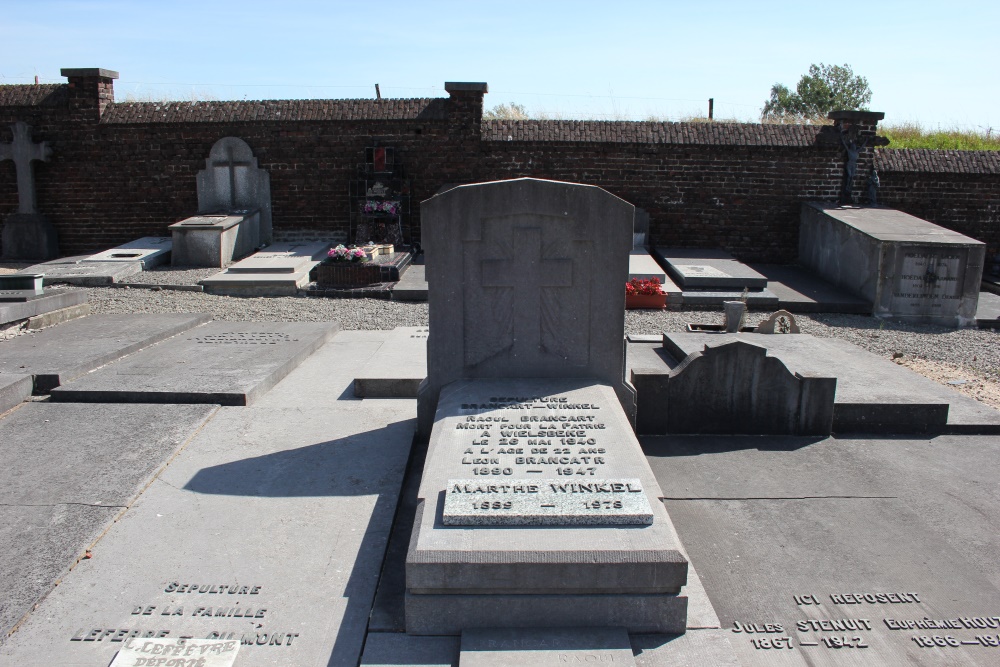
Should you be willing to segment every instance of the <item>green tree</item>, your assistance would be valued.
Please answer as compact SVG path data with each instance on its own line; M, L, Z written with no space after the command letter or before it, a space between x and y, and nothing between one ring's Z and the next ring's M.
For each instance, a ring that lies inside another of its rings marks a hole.
M778 119L789 116L800 120L811 120L825 117L832 110L866 110L872 94L866 78L855 74L849 65L826 65L821 63L810 65L808 74L803 75L799 81L794 92L784 85L777 82L771 89L770 99L766 101L762 113L762 119Z

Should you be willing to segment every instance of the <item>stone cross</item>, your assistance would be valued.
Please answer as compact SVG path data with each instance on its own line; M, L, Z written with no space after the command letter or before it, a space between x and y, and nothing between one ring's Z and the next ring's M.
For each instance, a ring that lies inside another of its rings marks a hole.
M18 213L25 214L36 214L36 199L31 162L36 160L47 161L51 154L51 149L46 142L32 143L31 138L31 127L22 122L16 122L11 125L14 140L9 144L0 144L0 161L8 159L12 160L15 165L19 199Z
M545 288L554 287L569 287L573 286L572 259L542 258L542 232L540 228L515 227L514 232L518 242L518 249L510 259L485 259L481 261L482 280L481 285L487 287L515 288L519 315L514 319L513 328L512 353L518 357L523 353L536 354L542 349L544 312L542 295Z

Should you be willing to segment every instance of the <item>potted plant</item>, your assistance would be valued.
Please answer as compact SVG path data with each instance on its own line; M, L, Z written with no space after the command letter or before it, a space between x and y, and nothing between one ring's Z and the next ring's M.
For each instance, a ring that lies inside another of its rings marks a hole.
M647 279L634 278L626 283L626 309L664 309L666 304L666 295L663 291L659 279L655 278Z

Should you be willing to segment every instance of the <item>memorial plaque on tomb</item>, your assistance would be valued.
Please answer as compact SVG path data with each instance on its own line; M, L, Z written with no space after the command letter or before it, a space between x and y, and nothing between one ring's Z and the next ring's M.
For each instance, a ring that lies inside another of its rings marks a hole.
M675 264L675 270L686 279L697 277L717 277L721 278L730 277L730 274L717 268L705 265L697 265Z
M927 246L900 247L895 253L894 269L888 308L894 315L906 317L956 317L963 295L964 279L968 257L967 252L943 247Z

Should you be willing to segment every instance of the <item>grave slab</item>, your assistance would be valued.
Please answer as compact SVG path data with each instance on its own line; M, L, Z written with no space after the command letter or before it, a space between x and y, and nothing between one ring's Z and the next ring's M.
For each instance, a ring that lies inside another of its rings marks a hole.
M976 315L977 325L981 328L990 328L995 329L1000 328L1000 295L989 292L980 292Z
M85 290L71 289L58 289L48 291L39 296L27 298L23 301L0 302L0 325L32 317L49 312L84 304L88 298Z
M427 292L428 288L425 273L425 268L423 264L417 264L415 263L410 265L400 277L400 279L392 289L392 299L402 301L427 301Z
M663 486L677 491L665 500L743 666L800 665L977 666L995 664L1000 568L992 556L998 548L999 496L994 482L998 442L992 437L948 436L929 439L849 439L674 437L641 439L650 462Z
M443 388L418 496L421 500L407 559L406 624L410 634L453 634L463 628L496 626L494 618L476 616L473 609L487 605L517 627L544 625L546 618L555 619L549 625L571 626L598 619L618 619L609 623L642 632L681 632L685 626L686 598L676 595L687 580L687 566L667 516L657 501L661 494L651 480L628 421L611 387L584 380L480 380L460 380ZM566 510L575 514L557 527L535 530L506 526L502 515L515 513L514 501L483 503L476 490L456 489L455 480L479 477L481 484L509 497L535 494L530 485L509 480L530 480L568 498ZM651 507L652 525L615 526L609 524L583 526L615 512L614 488L605 481L634 477ZM446 525L447 496L462 495L467 506L478 505L488 526L459 527Z
M349 405L346 409L260 408L222 408L108 532L92 546L93 557L80 562L0 651L0 661L31 667L58 664L106 665L131 633L181 637L234 639L242 644L237 664L246 667L281 665L357 665L414 426L414 402L400 408L371 410ZM300 383L293 373L283 384Z
M329 243L316 242L312 243L284 243L274 244L259 252L230 266L224 271L200 281L207 291L220 294L293 295L302 287L308 284L310 271L325 258Z
M82 262L137 262L141 265L143 272L167 262L172 248L172 237L144 237L91 256Z
M369 632L360 664L364 667L447 667L459 667L460 637L418 637L399 633Z
M0 561L0 630L3 636L46 595L83 553L142 491L150 479L214 412L213 406L93 406L28 403L0 419L0 450L5 464L0 469L0 543L4 544L4 556Z
M177 403L216 403L224 405L250 405L330 339L340 327L335 323L274 323L212 322L186 335L176 337L96 371L52 392L51 400L77 402Z
M833 427L835 433L861 432L884 433L956 432L985 433L1000 432L1000 412L898 365L841 340L815 337L806 334L776 335L750 333L728 334L698 333L666 333L663 344L665 351L676 359L682 359L692 352L702 350L706 344L716 346L727 340L741 340L766 348L769 354L778 358L792 371L816 376L837 378ZM642 363L634 360L628 363L633 369ZM653 358L647 352L644 358L652 362Z
M127 314L123 315L94 315L64 323L32 334L0 342L0 372L30 374L34 376L35 392L45 393L62 384L136 351L209 321L211 316L204 314Z
M740 291L744 289L761 290L768 286L767 278L723 250L711 249L679 248L655 247L652 252L654 256L667 270L676 283L686 291L692 288L709 289L715 291Z
M726 301L735 301L743 299L744 295L742 291L730 291L710 289L687 289L681 293L681 301L684 306L693 307L719 306ZM768 289L749 291L745 296L747 305L754 307L777 307L780 301L777 295Z
M141 272L143 265L139 262L120 261L106 262L87 262L81 259L78 263L63 263L39 264L25 269L22 273L39 273L44 274L44 284L49 285L59 283L66 283L79 286L94 287L106 286L120 282Z
M367 363L360 367L354 379L354 395L363 398L416 398L420 383L427 376L427 362L426 343L428 335L428 327L396 327L381 346L378 354Z
M4 274L0 275L0 300L19 300L25 300L29 297L42 295L43 291L43 274L16 273L14 274Z
M0 414L4 413L22 402L31 396L33 383L31 375L4 373L0 372Z
M821 278L811 271L796 265L750 264L749 266L767 278L769 291L778 298L778 307L793 312L814 312L870 314L872 310L871 302L855 295Z
M171 261L174 266L226 267L234 261L253 252L260 244L260 212L256 210L243 210L218 213L205 213L187 218L169 226L172 236L172 250Z
M628 636L623 628L581 627L580 628L484 629L468 630L462 633L460 662L462 667L520 667L588 663L621 665L625 667L636 665Z
M976 307L984 265L986 245L981 242L897 210L877 207L842 206L823 202L803 203L799 239L799 261L828 280L873 303L873 314L882 317L899 317L954 326L974 325Z

